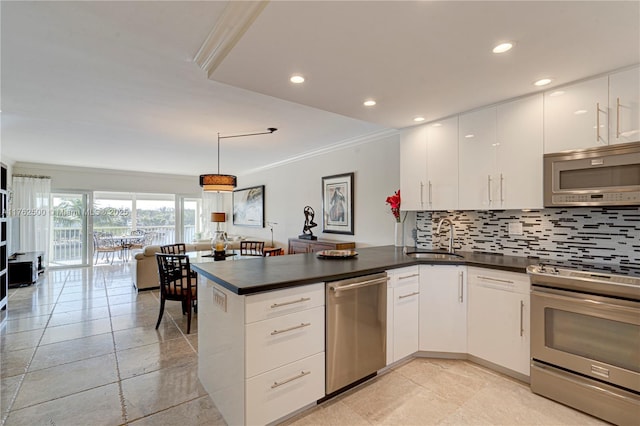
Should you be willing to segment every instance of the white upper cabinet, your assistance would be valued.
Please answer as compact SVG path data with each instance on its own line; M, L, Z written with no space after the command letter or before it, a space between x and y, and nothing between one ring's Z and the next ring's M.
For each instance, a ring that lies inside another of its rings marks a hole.
M428 204L427 210L453 210L458 208L458 115L432 124L427 125L427 161L426 165L427 175L426 196Z
M402 130L400 137L400 174L401 208L404 211L417 211L424 210L428 207L425 202L425 186L427 182L427 173L426 169L427 159L427 141L426 143L427 130L427 126L418 126Z
M497 142L496 151L497 159L496 186L499 192L496 196L496 204L503 209L543 208L543 94L539 94L503 104L497 106Z
M459 208L463 210L480 209L500 209L541 208L543 204L542 197L542 186L543 106L541 94L528 97L460 115L459 146L459 174L460 178L459 197Z
M460 115L459 120L459 208L463 210L486 209L494 207L496 198L496 186L493 180L496 167L496 107L492 106Z
M609 144L615 144L640 141L640 67L635 67L627 70L614 73L609 76Z
M574 84L545 92L544 97L544 153L553 153L568 150L608 145L608 133L607 129L608 117L608 76L598 78Z

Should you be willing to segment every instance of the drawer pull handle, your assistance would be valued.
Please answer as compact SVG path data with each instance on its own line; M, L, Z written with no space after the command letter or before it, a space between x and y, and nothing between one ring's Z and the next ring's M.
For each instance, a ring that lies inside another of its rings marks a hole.
M296 300L285 302L279 303L275 303L271 305L272 310L273 309L276 308L293 304L305 302L310 300L312 299L307 297L303 297L301 298Z
M279 330L275 330L270 333L272 336L302 328L306 327L311 325L311 323L302 323L299 325L295 326L285 329Z
M401 295L397 298L400 299L411 297L419 294L419 292L412 292L412 293L404 295Z
M301 373L295 376L280 382L275 381L271 387L273 389L298 379L310 374L311 374L311 372L302 370Z
M504 283L510 284L514 284L514 282L510 280L507 280L489 277L483 276L478 276L479 279Z
M520 336L521 338L524 334L524 301L521 300L520 303Z
M399 280L411 278L420 276L419 275L419 273L416 273L414 274L403 276L399 276L398 278Z

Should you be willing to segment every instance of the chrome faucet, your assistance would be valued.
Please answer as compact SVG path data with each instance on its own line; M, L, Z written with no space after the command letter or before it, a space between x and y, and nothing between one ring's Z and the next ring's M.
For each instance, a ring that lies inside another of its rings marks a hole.
M440 236L442 226L447 223L449 227L449 234L450 232L448 249L447 251L450 253L454 253L454 248L453 244L454 240L454 230L453 223L447 218L442 218L438 223L436 231L436 235Z

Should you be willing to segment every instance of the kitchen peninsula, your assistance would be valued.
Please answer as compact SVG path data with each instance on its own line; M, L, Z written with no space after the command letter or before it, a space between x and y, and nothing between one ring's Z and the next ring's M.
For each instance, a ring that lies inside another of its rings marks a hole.
M316 401L325 397L325 282L347 279L380 272L399 270L424 264L447 266L475 266L497 269L502 273L522 275L529 264L536 263L534 259L495 255L464 253L460 258L434 259L416 259L404 254L402 249L391 246L358 249L358 256L351 259L331 260L318 258L315 254L304 254L223 262L192 264L192 268L201 275L198 283L199 303L198 322L199 378L225 419L230 424L267 424L314 405Z

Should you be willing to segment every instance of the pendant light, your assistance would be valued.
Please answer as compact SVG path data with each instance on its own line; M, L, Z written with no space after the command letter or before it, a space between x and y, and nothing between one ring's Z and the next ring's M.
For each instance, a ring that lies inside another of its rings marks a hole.
M206 174L200 175L199 179L200 185L204 191L229 192L233 191L237 184L237 178L233 175L220 174L220 140L222 139L257 135L270 134L276 131L278 128L268 128L266 132L262 132L242 134L222 136L218 132L217 137L218 161L218 173L214 174Z

